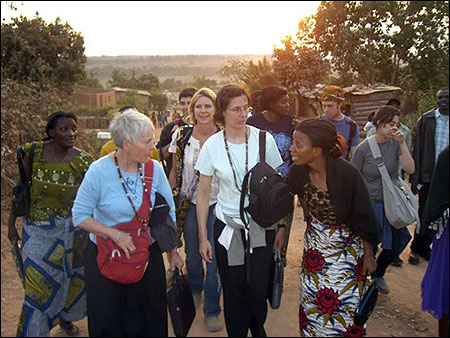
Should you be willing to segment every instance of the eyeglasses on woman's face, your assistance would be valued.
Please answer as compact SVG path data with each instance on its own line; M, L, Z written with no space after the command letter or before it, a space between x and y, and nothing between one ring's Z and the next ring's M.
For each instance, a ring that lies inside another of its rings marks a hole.
M237 115L241 113L249 114L248 113L253 109L247 105L242 107L240 106L233 107L226 109L229 111Z

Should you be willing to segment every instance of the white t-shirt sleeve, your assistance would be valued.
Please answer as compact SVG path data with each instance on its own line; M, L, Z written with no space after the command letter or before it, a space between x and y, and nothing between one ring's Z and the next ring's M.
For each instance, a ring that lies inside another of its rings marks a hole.
M171 153L176 153L176 142L178 135L179 131L179 127L173 132L172 137L169 148L168 147L168 152Z
M279 167L279 166L283 164L283 161L275 141L273 137L270 133L266 132L266 163L268 163L271 167L275 169Z
M211 138L206 141L201 149L195 166L195 170L199 171L201 175L209 176L213 176L215 171L212 160L211 151L215 149L214 148L213 138Z

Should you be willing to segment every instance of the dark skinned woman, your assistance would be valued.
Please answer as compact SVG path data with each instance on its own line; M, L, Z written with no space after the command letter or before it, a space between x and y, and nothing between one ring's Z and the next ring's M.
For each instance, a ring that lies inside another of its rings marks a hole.
M81 246L85 237L85 231L73 228L71 210L76 193L86 171L93 159L88 153L73 146L77 135L77 119L74 114L58 111L48 117L46 129L47 138L35 143L31 180L31 203L29 215L23 217L22 230L22 255L24 266L25 298L20 317L17 336L41 337L50 335L50 331L57 323L70 336L79 335L79 330L71 321L80 320L86 316L86 305L84 275L84 267L81 251ZM11 215L9 224L8 237L12 242L20 237L15 227L16 215ZM25 167L27 168L28 160L32 144L28 143L22 147L25 152Z

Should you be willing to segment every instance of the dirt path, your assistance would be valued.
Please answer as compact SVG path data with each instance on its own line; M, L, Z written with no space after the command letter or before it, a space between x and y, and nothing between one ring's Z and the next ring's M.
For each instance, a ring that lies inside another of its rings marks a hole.
M375 337L437 337L437 321L430 315L421 311L420 284L426 268L426 264L422 261L418 266L412 266L407 263L401 267L389 267L386 277L392 292L388 295L380 295L377 306L367 325L368 336ZM269 310L268 318L265 326L268 336L289 337L299 336L298 324L299 274L301 253L303 248L303 234L305 225L302 219L300 208L295 208L294 225L291 236L288 253L288 265L285 272L285 282L281 307L277 310ZM6 236L6 213L2 211L1 248L1 336L15 336L19 316L24 294L9 249L9 243ZM197 316L188 336L195 337L227 336L225 329L217 333L209 333L204 324L204 318L201 311L197 311ZM87 319L77 322L81 332L81 336L88 336L87 325ZM51 330L51 337L64 337L66 336L58 327ZM407 262L407 249L401 256L403 260ZM174 337L174 333L170 330L169 336Z

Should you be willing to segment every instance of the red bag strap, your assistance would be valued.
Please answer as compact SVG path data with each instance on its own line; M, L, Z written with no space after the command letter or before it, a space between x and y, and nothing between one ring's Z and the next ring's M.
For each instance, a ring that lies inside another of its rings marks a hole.
M145 166L144 171L145 171L143 179L146 184L146 189L143 189L143 194L147 196L149 204L150 214L152 209L151 202L151 194L154 177L154 160L153 160L149 158L145 164Z

